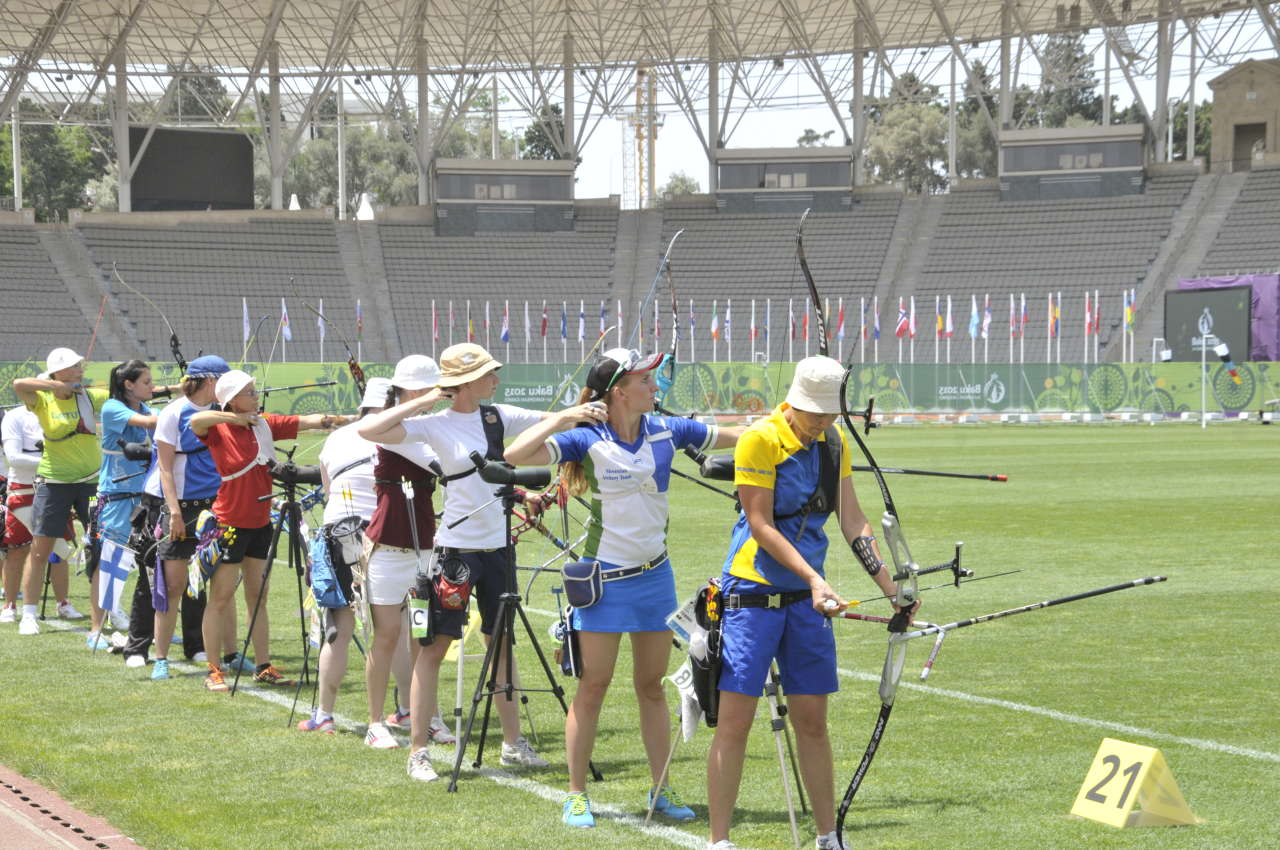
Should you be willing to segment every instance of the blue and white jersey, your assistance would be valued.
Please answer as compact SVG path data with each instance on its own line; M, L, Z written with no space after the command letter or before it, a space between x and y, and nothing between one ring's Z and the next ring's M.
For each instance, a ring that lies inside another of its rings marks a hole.
M589 486L592 516L584 556L620 566L640 565L658 556L665 547L670 473L674 452L687 446L706 451L717 440L717 428L690 419L644 415L638 439L632 443L623 443L608 422L582 426L552 436L545 442L553 463L578 460L583 466Z
M143 472L148 469L148 461L130 461L125 458L119 443L142 443L148 440L149 431L141 426L129 425L128 421L136 415L149 416L154 412L144 402L137 412L118 399L109 399L103 406L101 413L101 441L103 458L99 476L98 489L100 493L140 493L139 483L144 480L141 475L116 483L115 478Z
M189 420L197 412L208 410L210 406L197 406L184 397L172 402L163 408L158 416L154 439L156 444L163 443L173 446L177 451L173 471L177 491L176 496L179 500L212 499L217 495L222 479L207 448L190 429ZM151 468L146 480L145 492L163 499L156 450L153 449Z

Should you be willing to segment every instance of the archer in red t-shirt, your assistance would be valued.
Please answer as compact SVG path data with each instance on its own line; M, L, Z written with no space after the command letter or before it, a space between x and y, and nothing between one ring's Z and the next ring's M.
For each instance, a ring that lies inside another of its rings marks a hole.
M258 393L251 375L235 369L218 378L215 394L221 408L194 413L189 422L192 432L207 445L222 481L212 509L221 530L221 559L208 581L208 601L202 627L207 647L223 646L222 630L234 597L238 566L243 573L246 607L249 611L264 610L268 598L265 568L271 545L270 500L261 498L272 492L271 467L274 463L274 441L295 439L299 431L331 429L351 421L352 417L324 414L293 416L258 413ZM256 668L254 681L267 684L292 685L270 662L269 629L266 615L254 619L252 638ZM214 691L227 690L221 671L212 664L205 686Z

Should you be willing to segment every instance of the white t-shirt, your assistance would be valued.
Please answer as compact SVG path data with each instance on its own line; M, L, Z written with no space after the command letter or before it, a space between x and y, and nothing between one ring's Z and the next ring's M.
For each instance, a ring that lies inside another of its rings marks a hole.
M322 522L326 525L353 514L369 521L376 505L373 470L377 446L359 436L356 430L359 423L352 423L336 430L327 437L319 456L319 462L324 466L330 479L327 499ZM362 459L366 461L335 476L343 468ZM350 499L345 496L343 490L349 490Z
M189 398L182 397L165 406L158 414L154 442L173 446L177 452L174 459L173 472L178 500L215 498L222 480L210 452L189 427L189 419L196 413L211 408L194 404ZM146 493L163 499L156 449L153 449L152 461L144 489Z
M41 451L35 448L37 442L44 439L43 430L36 415L25 407L12 408L4 414L3 423L0 424L4 453L8 463L8 479L11 484L32 484L42 455Z
M444 485L445 501L443 519L438 525L435 539L436 545L460 548L490 549L504 547L506 530L501 502L492 502L496 486L485 482L475 472ZM407 435L405 443L426 442L435 453L446 476L476 469L468 455L474 451L485 453L487 446L480 410L463 414L450 409L406 420L402 423ZM502 421L505 439L509 440L540 421L545 414L510 405L500 404L495 406ZM468 518L452 529L447 526L464 516ZM393 450L402 453L399 446L392 446Z
M657 557L665 547L671 467L675 451L684 448L709 449L717 441L718 429L684 417L643 416L639 435L632 444L623 443L608 422L574 428L553 435L545 442L553 463L575 461L584 463L590 494L592 515L600 520L600 526L589 535L582 554L588 559L597 559L618 566L636 566Z

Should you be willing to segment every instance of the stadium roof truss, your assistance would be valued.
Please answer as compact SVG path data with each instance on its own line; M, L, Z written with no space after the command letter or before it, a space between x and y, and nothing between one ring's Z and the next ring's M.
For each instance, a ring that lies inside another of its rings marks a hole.
M624 116L640 73L653 73L668 103L687 116L707 154L726 145L747 111L798 103L797 76L812 94L804 105L825 104L841 129L844 143L859 146L866 134L863 104L906 72L936 82L957 65L960 80L978 84L973 63L996 70L1000 90L1039 82L1044 39L1056 33L1092 32L1091 48L1119 68L1157 140L1167 119L1171 57L1181 44L1193 53L1191 71L1280 53L1279 4L1253 0L1075 0L1070 4L1039 0L468 0L0 0L0 121L21 101L24 119L98 125L119 134L129 122L158 125L182 77L217 76L231 93L232 104L212 123L235 128L256 122L266 134L273 172L279 177L322 101L340 85L373 116L417 114L417 126L408 126L423 173L433 153L431 138L465 115L478 94L500 77L508 96L531 120L543 122L562 156L573 157L602 121ZM565 130L545 118L550 104L563 105ZM1009 123L1009 114L987 115L992 129ZM1144 96L1140 82L1155 77L1155 97ZM251 109L260 102L277 105L264 116Z

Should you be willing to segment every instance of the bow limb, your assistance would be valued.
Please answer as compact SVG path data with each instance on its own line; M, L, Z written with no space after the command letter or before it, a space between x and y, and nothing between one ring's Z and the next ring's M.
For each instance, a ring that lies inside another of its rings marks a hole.
M816 283L809 267L804 249L803 238L803 229L811 209L806 209L801 217L796 230L796 252L799 265L807 283L815 313L818 337L818 346L819 354L829 357L829 348L826 330L826 318L821 298Z
M335 328L335 332L343 346L348 356L347 361L347 366L358 394L357 407L366 391L367 380L364 372L345 337L336 328L333 322L326 317L321 311L303 298L297 287L293 285L295 296L301 301L304 306L326 324ZM292 278L289 283L293 284Z
M170 333L169 343L171 355L179 369L179 377L186 372L187 362L182 354L180 342L174 327L165 314L151 298L124 280L118 271L117 265L113 261L112 266L113 277L125 288L142 299L146 303L161 317Z

